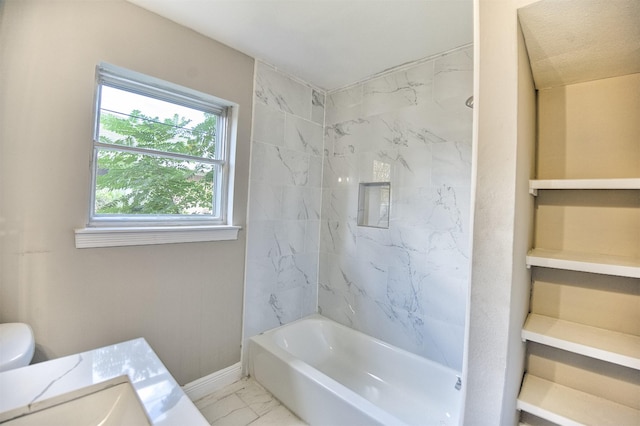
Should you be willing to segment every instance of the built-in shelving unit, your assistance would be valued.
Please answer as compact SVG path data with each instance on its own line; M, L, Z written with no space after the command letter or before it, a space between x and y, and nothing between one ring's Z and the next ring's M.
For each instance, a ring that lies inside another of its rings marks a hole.
M586 425L610 426L631 425L637 425L640 418L640 411L631 407L612 401L540 378L533 375L527 374L524 379L517 405L518 409L526 411L534 415L561 425L571 426Z
M532 246L526 257L526 264L531 272L530 310L520 336L526 343L526 365L517 403L520 414L520 426L583 425L640 425L640 264L640 119L640 57L600 47L603 42L625 48L638 41L637 24L640 13L640 1L620 1L620 8L613 7L607 2L553 2L533 1L517 10L536 92L536 144L531 148L535 160L529 183L533 212ZM598 54L606 51L607 60L595 59ZM562 61L557 61L557 51L563 51Z
M591 424L610 425L640 424L640 410L614 401L541 378L531 374L525 375L517 402L518 409L549 422L570 426ZM583 356L607 362L640 371L640 336L633 335L564 320L530 312L522 329L522 340L534 342ZM527 267L539 267L623 277L640 278L640 259L628 257L538 248L531 249L526 258ZM553 179L553 180L530 180L530 193L536 197L539 190L640 190L640 179Z
M517 402L518 409L549 422L570 426L590 424L607 425L640 424L640 410L629 406L526 373ZM633 335L533 313L528 315L522 331L522 341L534 342L561 350L640 371L640 336ZM533 248L526 256L527 267L539 267L631 278L640 278L640 259L628 257L540 248ZM539 190L640 190L640 179L559 179L530 181L530 194L537 196Z

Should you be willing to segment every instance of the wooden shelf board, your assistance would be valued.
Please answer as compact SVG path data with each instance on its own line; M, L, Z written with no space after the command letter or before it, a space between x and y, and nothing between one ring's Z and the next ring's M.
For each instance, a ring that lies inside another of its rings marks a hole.
M640 189L640 178L616 178L612 179L559 179L529 180L529 189L531 194L536 195L539 189L559 190L576 189L584 189L588 190L593 189Z
M598 359L635 369L640 370L640 337L590 326L532 313L528 316L522 331L522 339L528 340Z
M635 425L640 424L640 410L635 409L597 396L573 389L526 373L517 403L517 408L549 421L565 426L592 425L606 426Z
M636 278L640 278L640 260L635 258L595 254L580 253L568 251L541 249L532 249L528 254L526 258L527 266L536 266L585 272L612 275Z

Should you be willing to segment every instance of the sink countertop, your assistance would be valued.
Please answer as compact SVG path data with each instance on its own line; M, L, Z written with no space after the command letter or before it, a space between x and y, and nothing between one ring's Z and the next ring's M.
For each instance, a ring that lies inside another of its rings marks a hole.
M208 425L208 423L159 359L153 350L143 338L133 340L0 373L0 412L22 407L30 404L127 374L146 410L147 414L154 425Z

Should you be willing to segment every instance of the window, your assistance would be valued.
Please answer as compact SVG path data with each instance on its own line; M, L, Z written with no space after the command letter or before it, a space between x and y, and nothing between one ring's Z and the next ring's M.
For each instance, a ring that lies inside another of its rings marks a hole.
M118 232L121 238L124 232L134 230L159 232L179 229L182 234L188 231L211 231L213 227L228 226L231 215L230 209L231 165L234 152L232 137L237 106L229 102L180 86L107 64L100 64L97 68L96 102L93 147L91 195L88 228L76 231L76 247L79 234L106 234ZM155 236L150 238L155 242L159 239Z

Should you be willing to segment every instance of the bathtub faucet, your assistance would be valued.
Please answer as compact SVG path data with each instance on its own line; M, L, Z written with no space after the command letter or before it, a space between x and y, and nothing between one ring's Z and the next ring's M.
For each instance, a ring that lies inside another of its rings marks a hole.
M462 384L461 377L457 376L457 381L455 385L455 389L458 390L460 390L462 386Z

